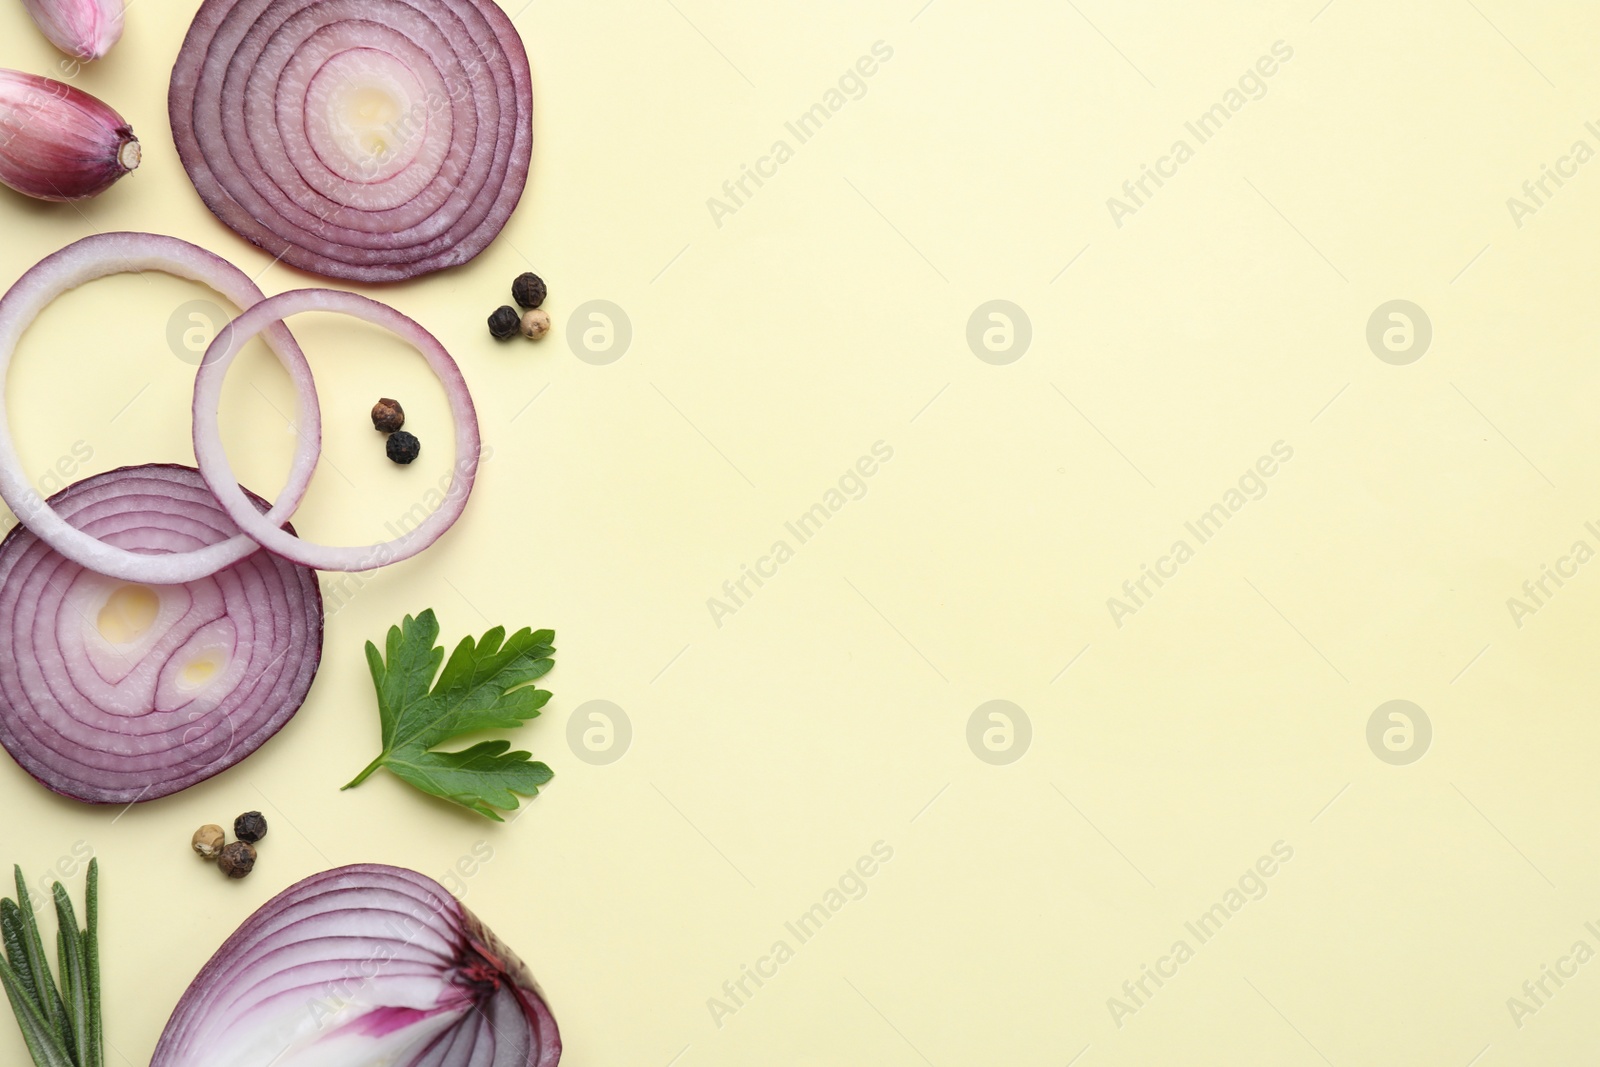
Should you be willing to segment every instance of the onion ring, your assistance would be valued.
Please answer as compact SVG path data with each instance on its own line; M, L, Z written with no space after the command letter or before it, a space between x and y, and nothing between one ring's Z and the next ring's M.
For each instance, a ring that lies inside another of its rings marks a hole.
M315 573L260 551L208 577L180 585L125 585L66 559L26 527L17 526L0 543L0 743L27 772L56 793L94 804L127 804L164 797L213 776L246 758L281 728L302 705L321 661L324 613ZM116 469L75 483L51 497L53 513L106 543L131 552L175 554L226 541L237 534L196 470L184 466L156 464Z
M413 320L383 303L353 293L326 289L300 289L277 294L245 310L209 347L197 373L193 409L194 448L201 472L222 507L243 532L271 552L300 565L335 571L366 571L412 557L436 541L459 517L473 488L482 444L474 404L458 366L434 336ZM291 315L310 311L341 312L390 330L416 347L442 382L453 418L455 434L455 464L450 484L439 507L415 527L393 540L362 547L327 546L301 540L255 510L237 483L220 437L218 408L227 371L243 345L256 334Z
M143 233L111 233L87 237L42 260L22 276L0 300L0 385L4 380L19 339L45 306L63 292L96 279L118 273L154 270L206 284L243 309L265 300L263 292L237 267L199 247L172 237ZM0 397L0 497L35 535L62 555L88 569L124 581L165 585L180 584L213 575L258 550L257 541L240 533L201 547L156 555L142 554L106 543L66 522L28 482L13 440L4 402ZM305 495L320 452L320 412L310 368L288 329L279 323L266 332L266 341L288 372L297 392L299 437L286 485L273 507L263 517L245 502L242 506L273 528L289 519ZM234 498L244 503L244 492L233 484Z

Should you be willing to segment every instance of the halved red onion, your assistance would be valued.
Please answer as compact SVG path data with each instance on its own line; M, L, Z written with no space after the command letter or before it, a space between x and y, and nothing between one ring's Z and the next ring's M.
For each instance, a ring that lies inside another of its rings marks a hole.
M172 73L168 112L181 159L205 205L241 236L296 267L328 276L366 282L401 280L470 261L492 241L506 223L523 193L531 158L532 88L527 56L515 26L492 0L204 0L191 26Z
M243 309L264 300L264 293L237 267L199 247L171 237L145 233L110 233L87 237L42 260L22 276L0 300L0 382L4 381L19 339L42 310L61 293L96 279L124 272L157 271L206 284ZM72 561L114 579L155 584L179 584L212 575L257 551L257 541L233 530L200 546L159 554L143 554L99 540L92 532L78 529L56 513L31 484L15 448L5 404L0 396L0 497L35 535ZM321 423L314 382L304 356L285 326L273 324L266 331L266 341L288 372L297 392L297 443L289 475L281 496L264 518L274 526L285 521L298 507L313 474L320 451Z
M338 868L306 878L264 904L214 954L179 1001L154 1051L152 1067L555 1067L563 1050L556 1022L528 968L469 911L435 881L407 869L365 863Z
M473 488L482 444L474 404L458 365L433 335L413 320L385 304L348 292L324 289L302 289L278 294L250 307L211 343L197 375L193 409L194 447L200 469L220 504L241 530L271 552L298 564L334 571L366 571L412 557L435 542L459 517ZM416 347L440 379L454 420L455 460L451 482L438 507L415 527L394 540L361 547L326 546L302 540L253 508L237 483L220 437L219 412L223 382L235 356L252 337L291 315L311 311L337 312L350 315L390 330Z
M204 578L180 585L137 585L102 576L60 555L26 527L18 526L0 544L0 743L27 772L57 793L90 803L125 804L166 796L219 773L253 753L294 715L303 702L321 661L323 604L314 572L260 551ZM239 536L194 468L158 464L122 468L77 482L50 498L53 514L102 544L154 558L219 544Z

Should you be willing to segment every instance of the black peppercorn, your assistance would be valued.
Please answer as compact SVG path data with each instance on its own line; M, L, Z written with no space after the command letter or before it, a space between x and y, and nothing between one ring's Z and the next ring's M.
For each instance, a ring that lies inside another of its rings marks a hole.
M391 434L386 443L386 452L389 459L397 464L408 465L420 455L420 441L413 434L402 430Z
M218 859L218 865L226 876L233 879L243 878L252 872L257 856L256 851L252 845L244 841L236 841L227 845L222 851Z
M251 811L240 815L234 820L234 833L238 839L252 844L260 841L267 833L267 823L260 811Z
M519 334L521 317L515 309L509 306L502 306L489 316L488 323L491 334L498 340L507 340Z
M402 428L405 418L403 410L397 401L387 398L381 398L374 406L371 413L372 422L376 430L385 433L392 433Z
M512 294L516 303L525 309L534 309L540 307L547 295L546 283L538 276L530 272L520 275L513 283Z

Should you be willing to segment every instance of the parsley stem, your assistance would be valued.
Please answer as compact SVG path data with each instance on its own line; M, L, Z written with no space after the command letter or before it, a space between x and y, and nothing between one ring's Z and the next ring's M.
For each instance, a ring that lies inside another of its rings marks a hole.
M382 766L385 760L385 756L381 755L376 758L353 780L341 788L341 791L347 790L359 785L378 769Z

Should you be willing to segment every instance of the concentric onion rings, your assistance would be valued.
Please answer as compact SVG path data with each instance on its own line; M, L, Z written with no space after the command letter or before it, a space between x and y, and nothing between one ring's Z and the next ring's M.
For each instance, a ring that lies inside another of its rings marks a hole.
M164 797L219 773L251 754L282 727L302 705L321 661L323 604L314 572L260 551L204 578L180 585L130 587L66 559L26 527L18 525L0 544L0 743L27 772L55 792L91 804L127 804ZM236 531L197 472L191 467L157 464L118 469L80 481L51 497L52 514L105 544L130 552L178 554L236 539Z
M169 94L169 116L182 163L210 211L246 239L300 269L364 283L401 280L470 261L496 237L521 199L532 155L532 91L527 56L516 28L492 0L204 0L174 65Z
M194 446L201 473L222 507L243 532L269 551L297 564L333 571L365 571L410 558L436 541L459 517L473 488L482 445L475 408L459 367L435 337L416 322L386 304L352 293L326 289L304 289L285 292L261 301L245 311L208 348L196 378L193 412ZM454 422L455 463L451 482L439 507L414 528L393 540L363 547L327 546L305 541L285 531L254 509L237 483L220 437L219 414L222 387L228 370L241 348L255 335L294 314L317 310L347 314L387 329L409 342L419 351L442 382Z
M42 260L22 276L0 300L0 379L3 383L19 339L42 310L61 293L96 279L118 273L154 270L206 284L243 309L266 299L260 289L237 267L195 245L171 237L141 233L112 233L87 237ZM30 484L16 450L4 404L0 402L0 496L35 535L73 562L106 576L132 582L167 585L179 584L210 576L257 551L257 541L239 533L169 554L142 554L104 542L66 522ZM262 517L246 504L251 513L275 528L293 514L306 492L320 452L321 423L314 383L304 356L285 326L275 325L266 331L266 341L288 372L297 392L297 444L286 485L273 507ZM243 502L243 491L233 485L234 497Z
M356 864L312 875L272 898L241 925L213 955L179 1000L154 1050L150 1067L317 1067L384 1064L388 1067L557 1067L563 1050L558 1025L527 965L438 882L409 870L377 864Z

